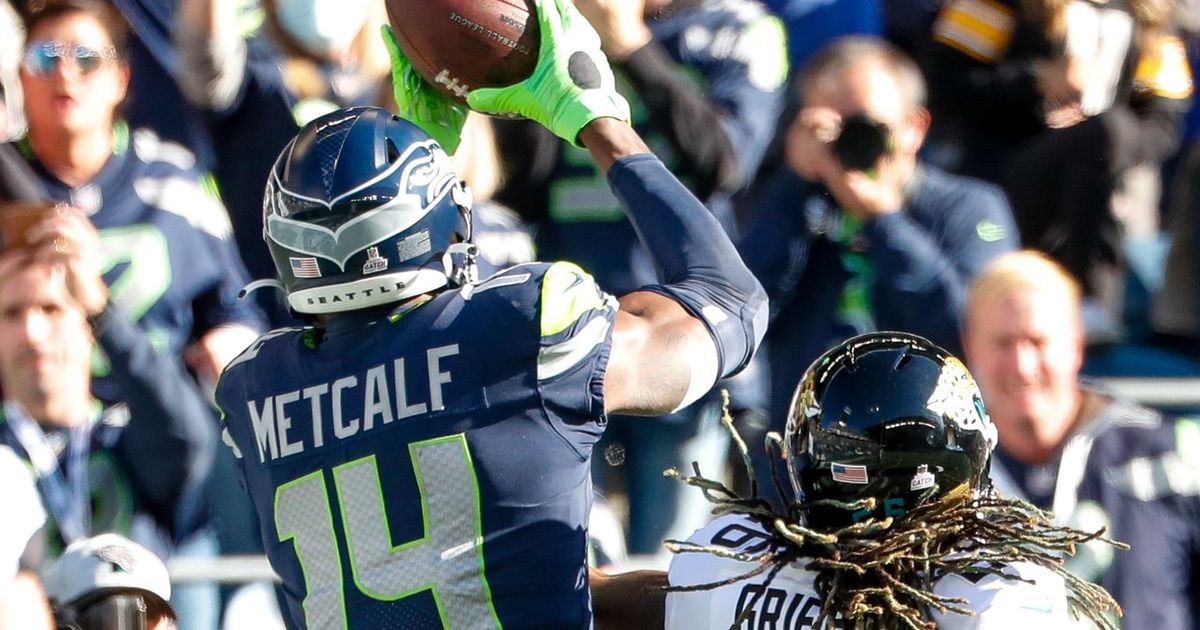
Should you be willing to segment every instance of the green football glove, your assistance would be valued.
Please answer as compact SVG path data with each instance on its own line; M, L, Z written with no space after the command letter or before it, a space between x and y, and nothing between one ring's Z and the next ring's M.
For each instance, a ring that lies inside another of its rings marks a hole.
M629 104L615 89L615 80L607 60L601 49L600 38L588 22L578 12L571 0L534 0L538 13L540 28L540 45L538 62L530 77L521 83L503 88L482 88L471 91L466 98L471 108L484 113L517 115L534 120L565 140L577 145L579 131L594 119L610 117L628 122L630 115Z
M399 116L415 124L441 145L447 153L454 154L460 142L462 129L468 112L467 108L436 91L418 74L401 51L391 27L385 24L382 28L382 36L390 56L394 94Z

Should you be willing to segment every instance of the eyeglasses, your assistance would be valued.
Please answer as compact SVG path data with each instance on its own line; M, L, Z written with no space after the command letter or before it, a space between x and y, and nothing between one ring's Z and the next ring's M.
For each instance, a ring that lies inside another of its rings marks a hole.
M52 41L37 41L29 44L25 50L23 62L27 71L36 76L45 77L55 72L63 59L73 59L75 67L84 75L90 75L103 64L118 59L115 47L110 45L98 49L77 44Z

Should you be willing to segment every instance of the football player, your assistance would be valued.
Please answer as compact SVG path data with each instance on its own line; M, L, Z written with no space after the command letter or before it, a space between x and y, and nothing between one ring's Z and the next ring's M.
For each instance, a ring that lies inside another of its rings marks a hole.
M766 297L711 214L663 166L628 125L628 106L616 92L596 35L567 0L537 0L541 38L538 66L527 81L509 88L472 91L468 102L479 111L531 117L566 140L586 147L606 175L667 281L615 299L599 288L585 271L567 262L517 265L478 283L473 277L470 200L444 153L456 144L463 111L431 90L396 51L397 104L412 123L373 107L338 111L310 122L281 154L271 174L264 199L264 233L292 311L313 321L310 327L274 331L260 338L226 369L217 388L226 442L233 448L260 521L268 558L282 579L290 628L587 628L592 622L586 555L592 449L610 413L656 415L684 407L747 363L763 334Z
M781 447L793 493L787 514L778 514L764 500L717 492L728 513L695 533L687 543L668 543L678 554L670 565L666 613L667 629L790 627L919 628L931 621L939 628L1067 628L1071 623L1069 601L1102 625L1104 611L1116 608L1106 591L1068 576L1057 557L1089 535L1048 524L1043 513L1024 503L999 499L991 492L987 472L997 437L974 381L961 362L924 338L904 333L880 332L854 337L816 359L797 387ZM693 476L695 485L711 483Z

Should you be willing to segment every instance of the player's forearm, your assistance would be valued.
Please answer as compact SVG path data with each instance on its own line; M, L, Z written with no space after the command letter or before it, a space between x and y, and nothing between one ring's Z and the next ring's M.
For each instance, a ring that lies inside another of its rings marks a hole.
M646 288L675 300L703 324L713 339L719 362L719 376L728 376L740 370L750 359L765 333L767 317L767 297L761 285L746 266L721 226L704 205L678 181L653 154L631 153L618 157L608 174L609 182L665 285Z
M651 153L651 151L634 129L626 123L612 118L598 118L590 123L581 130L579 137L581 143L588 149L601 172L606 175L617 160L634 155Z
M593 569L588 572L594 612L594 625L597 630L657 630L663 628L665 617L665 588L667 584L667 573L660 571L638 571L613 575L609 575Z

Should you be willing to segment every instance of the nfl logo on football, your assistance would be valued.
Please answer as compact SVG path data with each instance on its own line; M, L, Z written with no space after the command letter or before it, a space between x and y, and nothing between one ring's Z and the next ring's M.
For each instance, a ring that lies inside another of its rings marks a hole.
M388 269L388 260L380 255L379 248L374 246L367 249L367 260L363 267L363 274L372 274Z

